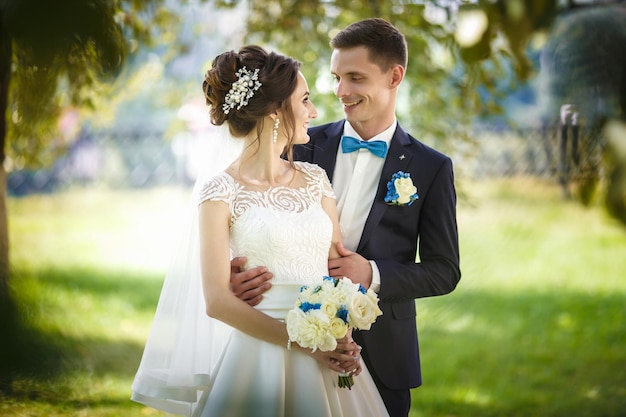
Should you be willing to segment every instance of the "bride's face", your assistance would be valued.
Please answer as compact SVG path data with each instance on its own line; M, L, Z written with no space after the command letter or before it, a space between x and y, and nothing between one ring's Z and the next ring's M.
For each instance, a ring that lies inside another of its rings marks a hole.
M310 120L317 117L318 114L316 108L310 100L308 86L305 78L301 72L299 71L297 85L295 90L291 97L291 106L293 110L295 124L294 127L294 144L302 144L307 143L310 139L307 132Z

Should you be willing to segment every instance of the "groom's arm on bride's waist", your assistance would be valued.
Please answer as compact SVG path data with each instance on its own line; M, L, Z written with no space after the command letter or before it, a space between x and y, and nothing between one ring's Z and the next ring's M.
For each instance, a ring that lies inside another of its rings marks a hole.
M239 298L247 303L251 306L255 306L261 302L264 293L272 287L269 281L274 275L263 266L256 267L244 271L243 268L247 260L245 257L234 257L231 261L230 289Z

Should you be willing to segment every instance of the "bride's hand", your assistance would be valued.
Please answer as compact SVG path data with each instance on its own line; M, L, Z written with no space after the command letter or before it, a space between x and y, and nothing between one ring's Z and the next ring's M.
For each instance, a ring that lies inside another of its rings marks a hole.
M318 362L332 370L339 373L349 373L353 375L357 375L361 372L360 355L355 355L351 352L345 352L341 350L328 351L328 352L317 350L314 353L309 350L309 354L317 360Z
M355 376L361 373L362 369L360 359L361 346L355 343L351 336L351 329L346 336L337 340L337 348L333 351L325 352L318 350L315 352L308 351L319 362L328 367L332 370L341 373L348 373Z
M345 372L355 376L361 373L362 369L361 364L361 357L360 353L362 349L351 337L352 332L351 329L344 338L338 340L336 351L340 352L344 354L348 354L351 358L339 363L340 368L344 369Z

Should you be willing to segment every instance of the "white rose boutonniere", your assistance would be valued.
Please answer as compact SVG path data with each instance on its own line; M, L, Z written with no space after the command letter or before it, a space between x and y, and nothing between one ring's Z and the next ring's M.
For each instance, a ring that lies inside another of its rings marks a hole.
M392 178L387 185L388 192L384 199L386 203L390 205L407 206L411 205L414 201L418 199L417 188L415 187L409 174L402 171L399 171L392 175Z

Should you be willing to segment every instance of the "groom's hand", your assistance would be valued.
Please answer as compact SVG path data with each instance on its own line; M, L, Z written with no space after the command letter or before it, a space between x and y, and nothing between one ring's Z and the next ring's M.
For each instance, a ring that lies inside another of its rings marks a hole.
M247 260L245 257L237 257L231 260L231 264L230 287L232 292L239 298L251 306L257 306L261 301L264 293L270 289L272 285L269 281L274 275L266 269L268 268L262 266L242 271L243 266Z
M330 275L334 278L348 277L353 282L361 284L364 288L369 289L372 282L372 268L370 262L359 254L344 248L343 244L339 243L337 245L337 251L341 257L329 260L328 266Z

